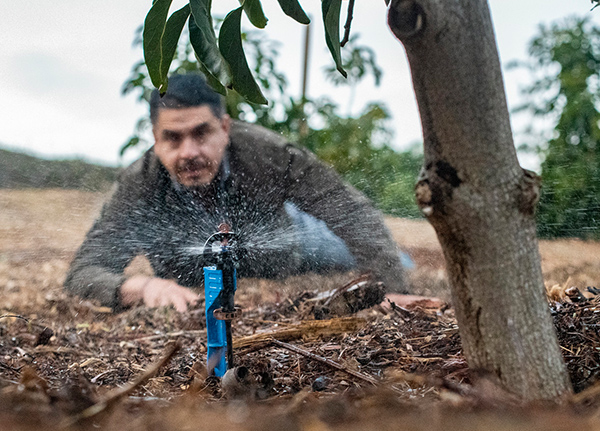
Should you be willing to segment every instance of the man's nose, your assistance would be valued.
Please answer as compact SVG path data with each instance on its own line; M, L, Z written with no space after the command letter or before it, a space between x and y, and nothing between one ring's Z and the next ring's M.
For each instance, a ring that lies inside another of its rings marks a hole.
M180 157L186 159L193 159L199 156L201 152L200 147L196 141L187 135L183 140L180 147Z

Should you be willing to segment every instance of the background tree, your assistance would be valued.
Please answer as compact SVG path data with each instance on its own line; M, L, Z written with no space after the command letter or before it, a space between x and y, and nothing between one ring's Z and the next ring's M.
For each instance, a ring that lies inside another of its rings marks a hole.
M535 78L533 83L523 90L528 102L519 108L528 112L533 116L554 124L554 136L540 142L539 137L544 135L535 130L530 135L529 148L534 150L543 158L541 175L543 184L538 215L538 233L544 237L556 237L575 236L583 238L600 238L597 219L600 208L600 113L597 108L600 103L600 28L591 24L589 19L572 17L549 26L540 25L539 34L530 42L529 53L532 58L530 62L521 64L529 69Z
M387 0L389 27L406 48L420 112L424 136L424 165L416 188L418 204L436 230L444 252L465 355L471 368L484 370L499 380L505 388L526 400L557 398L569 392L570 386L546 302L535 228L534 211L539 195L539 183L536 175L520 168L513 143L500 66L488 5L485 0ZM258 0L247 0L226 17L216 44L210 24L210 1L190 0L191 22L204 29L204 43L194 49L215 86L220 92L232 87L251 101L264 104L264 97L250 76L239 36L243 10L255 26L263 28L266 21ZM172 57L172 38L178 39L181 26L177 10L167 22L169 0L155 0L146 19L144 33L145 58L154 85L162 91L167 87L167 65ZM341 0L321 0L326 41L338 71L346 77L341 58L340 25ZM306 23L306 17L297 0L279 0L283 10L298 21Z
M414 198L414 180L424 159L418 148L400 153L395 151L387 144L392 138L391 132L387 126L389 115L384 106L376 103L369 105L356 117L343 117L338 114L338 106L332 102L323 100L314 106L307 106L311 110L315 109L319 122L324 125L317 129L311 128L302 142L322 160L334 167L346 180L364 193L383 211L388 214L405 217L421 217Z

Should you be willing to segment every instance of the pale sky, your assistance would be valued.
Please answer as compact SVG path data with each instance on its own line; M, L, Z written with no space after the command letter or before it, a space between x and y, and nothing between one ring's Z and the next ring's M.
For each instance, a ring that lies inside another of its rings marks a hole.
M128 164L137 155L132 153L124 160L119 160L118 150L132 132L137 119L147 112L147 107L136 103L134 96L122 97L119 91L133 64L142 57L141 49L132 49L134 31L142 22L151 4L151 0L106 0L100 1L62 0L53 3L43 0L28 0L23 2L5 1L0 3L0 87L0 145L54 157L81 157L110 164ZM376 88L370 79L359 87L351 111L357 113L370 101L383 101L393 114L394 148L404 149L421 138L421 129L405 53L386 26L384 0L357 0L352 31L361 35L360 42L373 48L384 74L381 86ZM526 47L541 22L547 23L575 14L580 16L590 13L590 0L491 0L490 4L502 63L527 58ZM290 81L290 95L299 97L303 27L283 14L275 0L262 0L269 22L264 32L271 38L283 42L279 65ZM332 85L324 80L322 69L332 61L325 45L320 14L320 2L316 0L303 0L303 7L313 17L312 46L310 64L309 97L329 96L347 111L350 98L349 91ZM519 103L518 88L528 81L525 72L507 72L504 77L509 105L513 106ZM237 0L220 0L212 3L222 15L240 5ZM600 23L600 9L591 13L595 22ZM174 0L172 11L184 4L184 0ZM244 29L252 29L251 25L246 21Z

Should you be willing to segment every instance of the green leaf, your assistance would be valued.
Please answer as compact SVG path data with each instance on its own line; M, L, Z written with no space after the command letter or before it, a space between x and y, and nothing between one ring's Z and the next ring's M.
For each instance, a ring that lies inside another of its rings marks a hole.
M249 67L242 47L241 26L242 7L241 7L230 12L223 21L220 31L219 38L219 48L222 55L229 65L233 79L233 88L237 91L249 101L258 104L267 104L267 101L253 77Z
M310 19L306 14L297 0L278 0L280 6L285 14L291 17L301 24L310 24Z
M260 28L265 28L268 20L264 14L260 0L239 0L243 8L250 21L255 27Z
M125 153L129 149L133 148L139 144L141 140L140 140L139 136L133 136L120 148L119 152L119 156L122 157Z
M340 13L342 0L322 0L322 11L325 30L326 42L329 49L335 62L337 70L346 78L347 74L342 65L339 28L340 22Z
M190 14L190 10L189 3L172 14L166 23L164 33L162 40L162 49L161 72L166 84L170 66L174 58L180 36L184 26ZM164 89L166 92L166 85Z
M204 63L199 59L198 55L196 55L196 60L197 58L199 68L206 78L208 84L217 92L224 96L228 95L227 94L227 90L225 86L209 71Z
M200 68L205 75L209 84L218 92L225 95L226 91L225 87L230 85L231 81L231 73L228 66L220 52L218 47L211 14L211 0L190 0L190 3L193 19L190 19L189 25L190 41L200 65Z
M166 77L162 73L162 41L171 0L155 0L145 19L143 34L143 43L144 59L153 85L164 94L163 86L167 86Z

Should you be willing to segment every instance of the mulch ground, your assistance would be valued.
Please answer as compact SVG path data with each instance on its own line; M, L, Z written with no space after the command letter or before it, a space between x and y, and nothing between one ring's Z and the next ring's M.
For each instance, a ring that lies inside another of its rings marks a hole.
M260 334L269 334L321 357L335 361L347 369L357 371L378 379L390 372L432 373L462 381L466 365L460 353L458 330L451 310L402 309L386 310L377 306L349 317L315 321L310 300L322 287L305 291L256 280L240 280L238 303L244 307L244 315L233 323L235 343L244 346L235 348L236 362L252 370L261 370L272 383L263 397L287 397L305 389L317 388L321 393L339 393L371 384L340 370L261 340ZM2 310L0 322L0 383L6 386L17 384L24 369L30 368L47 383L49 389L59 391L69 382L88 381L98 392L125 384L163 353L168 343L177 342L181 348L166 368L135 391L137 397L176 397L186 391L202 373L206 357L206 334L203 302L194 310L181 314L169 308L151 309L136 307L117 315L88 301L80 301L55 288L35 297L36 301ZM320 283L321 287L337 286L344 276L329 278L313 276L307 284ZM259 291L279 292L273 296L278 302L263 301ZM206 396L219 400L223 396L218 388ZM300 334L289 335L289 330L299 326ZM310 323L321 324L316 329Z
M28 206L19 194L2 201L0 251L0 429L208 429L281 430L371 429L452 430L489 429L599 429L600 390L596 384L600 375L600 301L593 292L584 292L588 298L565 295L565 288L575 284L583 290L600 276L595 262L580 261L566 266L571 249L564 243L545 254L545 280L562 283L552 291L550 306L566 363L578 397L562 406L521 406L490 382L472 377L462 355L459 334L451 306L434 309L373 306L353 313L327 312L314 297L348 283L356 274L295 277L282 282L240 279L236 301L245 311L233 324L236 364L248 370L239 383L224 386L206 373L206 336L203 304L181 315L173 310L136 307L117 314L94 303L69 296L61 288L70 259L90 220L80 225L61 222L60 199L70 203L67 195L57 192L39 206L40 195L32 196ZM448 298L440 252L420 245L406 246L417 266L410 279L417 292ZM83 195L77 200L81 213L92 214L98 209L97 200ZM144 376L175 347L179 346L155 374ZM588 257L596 256L594 244L584 243L590 250Z
M471 423L474 405L478 421L483 412L502 425L504 418L496 413L497 407L510 404L508 396L490 399L471 384L468 367L461 353L460 338L452 309L397 308L372 307L349 316L315 321L314 298L318 292L341 286L348 276L298 278L281 285L258 280L240 280L238 303L244 307L244 315L233 323L236 365L245 366L249 373L238 389L225 390L217 379L206 376L206 340L203 304L182 315L169 308L151 309L136 307L117 315L93 303L68 296L48 276L56 271L51 258L40 265L40 276L48 284L35 293L23 289L32 301L2 309L0 323L0 412L12 425L26 428L41 425L59 428L77 419L77 426L110 425L118 421L144 428L157 419L169 430L199 414L241 429L261 429L267 417L281 422L282 429L293 423L297 429L312 429L304 420L331 428L334 424L363 422L377 411L387 425L395 424L397 412L406 411L414 423L432 423L422 409L440 412L452 406L453 415L465 415L459 424ZM579 392L597 382L600 358L600 301L593 297L576 303L567 298L550 306L574 386ZM135 385L129 393L111 402L112 407L86 420L79 415L91 406L95 407L140 376L165 354L174 344L180 346L173 356L152 378ZM511 405L512 415L530 425L530 412ZM30 259L17 261L10 262L12 268L29 267ZM369 408L357 419L354 409L366 404ZM270 341L271 337L281 341L281 346ZM13 295L21 289L13 284Z

